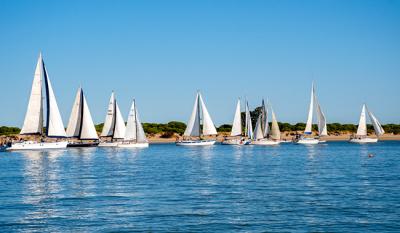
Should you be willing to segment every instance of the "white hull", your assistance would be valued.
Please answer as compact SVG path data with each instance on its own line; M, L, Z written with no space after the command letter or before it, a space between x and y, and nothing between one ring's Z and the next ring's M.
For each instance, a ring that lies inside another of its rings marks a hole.
M223 145L246 145L250 144L250 141L241 139L227 139L223 141L220 143Z
M68 143L67 141L57 142L38 142L30 141L26 141L24 142L20 142L14 143L13 142L11 146L6 149L10 151L13 150L38 150L55 149L59 149L66 148Z
M353 138L349 140L349 142L354 143L376 143L378 142L378 138Z
M179 146L209 146L214 145L216 141L214 140L183 140L185 141L180 141L176 142L176 145Z
M98 144L98 147L117 147L119 143L120 142L102 142Z
M124 148L145 148L149 147L149 143L121 143L117 145L119 146L117 147Z
M281 142L280 141L266 140L256 140L254 141L253 141L249 144L254 145L269 146L277 145Z
M300 139L294 143L298 144L311 145L319 144L318 143L320 142L318 139L312 138L302 138L304 139Z

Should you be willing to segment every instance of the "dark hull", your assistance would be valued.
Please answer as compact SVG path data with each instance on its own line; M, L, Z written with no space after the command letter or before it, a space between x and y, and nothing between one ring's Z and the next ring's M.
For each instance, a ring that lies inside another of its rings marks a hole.
M97 147L99 143L97 142L93 143L71 143L66 146L68 147Z

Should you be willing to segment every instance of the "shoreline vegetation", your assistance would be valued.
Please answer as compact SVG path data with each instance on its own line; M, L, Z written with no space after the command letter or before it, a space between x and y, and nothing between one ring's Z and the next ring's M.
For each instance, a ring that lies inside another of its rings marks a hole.
M174 142L181 137L185 130L186 124L182 122L174 121L166 123L143 123L143 127L150 143L169 143ZM327 124L328 132L328 136L324 137L324 140L331 141L347 141L351 135L356 133L357 129L357 125L353 124L348 124L333 123ZM302 134L305 128L306 123L298 123L294 124L278 122L281 133L282 140L291 141L296 134ZM400 140L400 124L387 124L382 125L385 131L384 135L380 137L380 140ZM16 127L0 126L0 143L10 140L21 138L21 136L19 136L20 128ZM231 125L229 124L224 124L217 127L217 141L222 141L226 137L230 135ZM372 125L367 125L368 135L374 136ZM103 125L102 123L95 126L98 133L102 130ZM313 125L313 131L317 133L317 125Z

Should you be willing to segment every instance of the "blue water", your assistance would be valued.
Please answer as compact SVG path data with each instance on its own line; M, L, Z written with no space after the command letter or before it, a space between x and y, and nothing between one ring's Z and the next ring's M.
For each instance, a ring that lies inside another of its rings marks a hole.
M0 153L0 232L86 232L135 231L157 232L164 231L199 232L365 232L400 232L400 142L380 142L374 145L356 145L343 142L332 142L323 145L307 146L287 144L272 148L251 146L238 147L217 145L209 148L185 148L172 145L152 145L146 150L134 150L91 148L40 152Z

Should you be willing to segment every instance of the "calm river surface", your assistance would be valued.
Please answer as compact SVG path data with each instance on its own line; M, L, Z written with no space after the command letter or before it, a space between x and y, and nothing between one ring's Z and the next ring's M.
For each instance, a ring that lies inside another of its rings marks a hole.
M284 144L274 147L245 146L241 147L217 145L205 148L184 148L169 144L151 145L148 149L136 150L93 148L60 150L37 152L14 152L0 153L0 232L129 232L133 231L158 232L172 231L191 232L400 232L400 142L380 142L374 145L356 145L345 142L332 142L315 146Z

